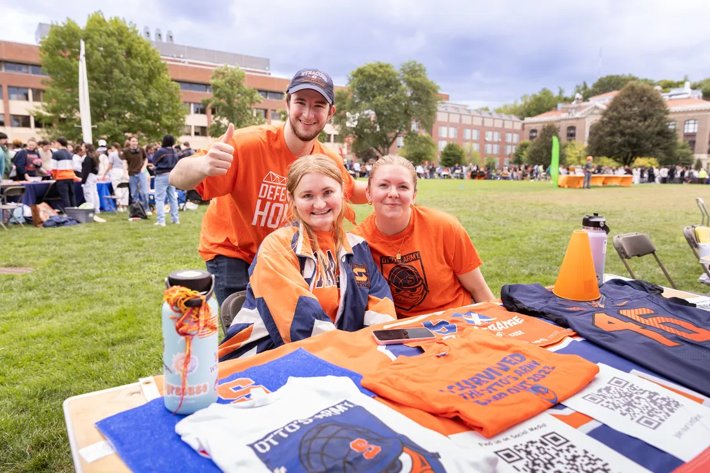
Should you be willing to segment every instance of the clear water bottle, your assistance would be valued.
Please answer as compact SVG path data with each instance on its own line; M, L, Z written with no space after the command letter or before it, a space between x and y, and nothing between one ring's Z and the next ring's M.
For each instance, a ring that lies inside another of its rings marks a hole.
M588 232L591 250L598 284L601 285L603 282L606 253L607 251L607 235L609 231L604 217L595 213L592 215L585 215L583 218L583 229Z
M189 414L203 408L216 401L218 329L218 305L213 296L214 277L205 271L193 270L182 270L171 273L166 279L166 288L162 312L162 326L164 345L163 357L164 377L164 402L167 409L177 414Z

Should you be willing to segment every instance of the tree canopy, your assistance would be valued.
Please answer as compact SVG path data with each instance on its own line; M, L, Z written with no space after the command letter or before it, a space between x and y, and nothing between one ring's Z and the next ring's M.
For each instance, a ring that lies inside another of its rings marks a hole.
M436 114L438 86L428 78L424 66L414 61L408 61L401 66L399 72L390 64L379 62L363 65L350 73L347 90L341 90L336 93L336 114L333 122L340 128L341 135L354 137L353 149L359 155L368 154L368 150L373 150L380 156L388 154L390 148L398 136L407 136L419 129L428 131L432 128Z
M553 124L548 122L542 129L540 133L535 140L532 141L526 152L526 158L528 163L534 165L539 164L546 167L550 165L552 150L552 136L559 136L559 129ZM564 153L564 147L560 151L560 156L559 163L563 165L566 161Z
M518 116L521 119L538 115L557 108L557 104L566 100L561 88L556 96L550 89L544 88L535 94L523 96L520 103L516 102L510 105L504 105L496 109L496 112Z
M93 135L122 143L126 134L137 134L156 141L166 134L178 135L184 124L185 111L181 104L178 84L170 79L166 65L161 61L158 51L133 28L118 18L105 19L99 11L90 15L84 29L69 18L64 24L53 26L40 45L40 58L42 67L50 78L44 97L43 108L34 112L45 126L45 133L51 136L62 135L72 140L81 140L78 85L78 68L81 38L85 41L85 53L87 68Z
M464 156L464 151L462 147L454 143L447 143L441 153L440 158L440 166L451 167L455 165L462 164Z
M414 164L419 164L425 161L433 161L436 156L436 145L430 135L424 133L420 134L411 133L404 138L404 146L399 153Z
M233 123L236 128L257 124L263 121L254 115L252 107L261 101L261 97L257 90L249 87L245 83L245 73L238 68L225 65L214 70L210 80L212 92L212 97L203 100L204 105L213 108L213 120L209 127L209 134L214 137L222 135L226 130L229 123Z
M595 155L608 156L623 166L631 165L637 156L656 157L660 161L666 161L675 153L676 139L674 132L668 128L669 113L665 102L659 93L650 85L638 82L629 82L612 101L602 115L601 119L591 127L588 143L588 153Z

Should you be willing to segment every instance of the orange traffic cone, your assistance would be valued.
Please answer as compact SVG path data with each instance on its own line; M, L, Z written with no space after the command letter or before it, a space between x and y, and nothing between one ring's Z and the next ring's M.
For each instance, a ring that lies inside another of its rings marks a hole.
M578 301L590 301L598 299L600 295L588 234L583 230L575 230L571 237L552 292L559 297L566 299Z

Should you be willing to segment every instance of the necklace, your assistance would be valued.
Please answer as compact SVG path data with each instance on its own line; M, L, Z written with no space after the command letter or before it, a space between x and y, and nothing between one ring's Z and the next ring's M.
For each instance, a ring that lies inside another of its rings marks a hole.
M403 245L407 238L407 235L400 240L399 246L396 253L395 258L395 259L397 263L402 263L401 250L403 246Z

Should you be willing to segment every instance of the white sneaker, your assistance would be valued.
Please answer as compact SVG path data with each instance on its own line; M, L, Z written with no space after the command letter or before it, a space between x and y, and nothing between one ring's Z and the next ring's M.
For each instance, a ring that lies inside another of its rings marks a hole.
M164 222L155 222L155 224L153 225L165 227L166 225L166 223Z
M106 220L96 215L93 217L93 221L99 223L105 223L106 221Z
M152 212L149 210L148 210L145 212L147 216L152 216Z

